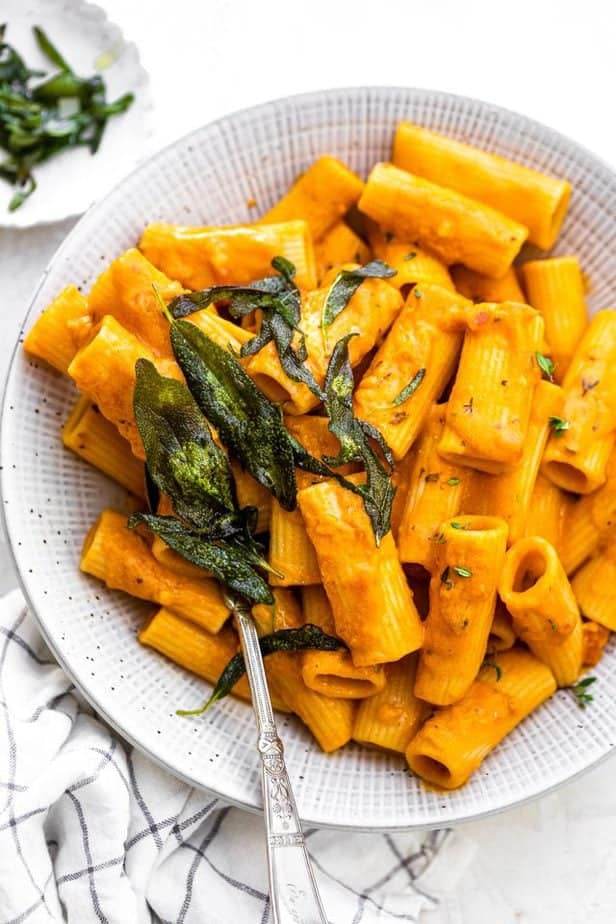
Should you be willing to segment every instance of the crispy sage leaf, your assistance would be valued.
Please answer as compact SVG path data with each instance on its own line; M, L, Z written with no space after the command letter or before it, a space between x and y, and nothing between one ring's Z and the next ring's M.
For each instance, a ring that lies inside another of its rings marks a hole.
M234 481L226 454L214 441L208 425L189 391L182 382L161 376L150 361L141 358L136 365L136 380L133 402L136 423L144 445L148 471L155 485L170 498L177 514L199 529L211 527L212 517L233 516L237 506Z
M197 405L216 430L222 441L259 483L272 493L284 509L291 510L296 506L296 486L292 448L278 408L263 395L235 358L200 331L195 325L183 320L172 322L170 335L174 353Z
M354 270L341 270L335 279L330 289L323 306L321 324L323 329L329 327L346 306L363 281L370 278L390 278L396 275L397 271L380 260L373 260L367 264Z
M307 650L314 650L333 651L347 648L342 640L326 634L317 625L307 624L299 628L283 629L259 638L259 646L264 657L277 652L295 652ZM228 663L224 669L209 699L201 708L194 710L178 710L177 714L184 716L201 715L217 701L227 696L246 671L245 661L242 653L238 652Z
M301 294L294 281L295 265L279 255L272 260L272 266L280 275L261 279L247 286L217 286L177 297L169 304L170 312L176 318L185 317L192 312L222 301L227 303L229 312L235 319L243 317L258 309L261 313L260 328L256 335L242 346L240 355L244 357L256 354L270 342L274 343L282 368L292 380L304 384L322 401L323 395L311 371L305 364L307 355L304 335L300 327L301 315Z
M143 524L170 547L188 561L210 572L229 589L254 603L272 604L273 596L266 582L256 571L254 565L266 562L251 562L252 555L250 551L223 541L210 541L192 530L175 517L136 513L129 518L128 524L131 529Z
M363 463L367 476L367 485L356 485L357 491L362 497L365 509L370 519L377 545L390 528L391 511L395 490L391 480L393 460L390 450L380 432L372 425L355 417L352 398L354 382L352 369L349 358L348 343L354 334L349 334L337 342L329 362L325 380L325 405L329 418L329 429L340 441L340 453L335 457L323 456L323 462L334 467L356 461ZM388 471L371 444L371 440L375 441L381 450L389 467Z

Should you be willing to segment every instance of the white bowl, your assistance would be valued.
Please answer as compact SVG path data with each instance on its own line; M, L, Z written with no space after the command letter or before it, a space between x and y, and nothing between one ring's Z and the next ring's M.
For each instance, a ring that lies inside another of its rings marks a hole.
M321 153L335 154L364 175L377 160L387 159L396 122L406 118L572 181L575 194L556 252L576 252L591 281L591 310L610 307L616 288L616 211L616 175L576 143L522 116L477 101L424 90L361 88L329 91L282 100L231 115L184 138L146 162L84 216L55 255L38 288L25 323L26 328L63 286L74 281L86 291L107 262L137 241L146 222L225 223L254 220L246 202L255 198L261 211L270 206L302 169ZM61 447L60 428L76 396L69 382L28 359L18 347L10 370L2 424L3 504L9 537L26 596L56 657L93 705L121 734L174 774L250 809L261 805L253 720L250 707L229 698L200 719L178 719L174 710L202 702L208 685L137 644L135 634L147 608L121 593L111 592L77 570L84 534L103 506L122 502L123 492ZM446 795L428 790L409 774L403 759L350 745L330 757L323 754L297 720L281 717L280 726L301 815L309 824L364 829L395 829L453 824L500 810L536 796L574 777L607 755L616 740L616 690L615 647L613 642L596 672L595 701L582 712L567 691L559 692L501 744L464 788Z
M13 191L8 183L0 180L0 226L24 228L37 224L51 222L84 212L97 198L110 189L144 158L152 141L152 107L148 77L141 64L136 44L126 41L118 26L109 21L103 9L85 0L2 0L1 21L7 23L6 39L24 58L27 64L50 72L54 70L37 46L32 33L33 25L41 26L78 75L90 76L99 71L106 84L108 101L113 101L128 92L133 92L136 98L126 113L109 118L99 151L93 156L86 147L64 151L33 170L38 187L17 211L9 212L8 207ZM5 154L0 148L0 161Z

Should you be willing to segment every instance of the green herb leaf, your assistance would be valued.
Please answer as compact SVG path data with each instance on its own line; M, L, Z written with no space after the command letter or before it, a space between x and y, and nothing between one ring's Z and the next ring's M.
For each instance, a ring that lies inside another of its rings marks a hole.
M37 45L57 70L52 75L28 68L23 59L4 39L5 27L0 28L0 146L8 155L0 164L0 177L15 187L9 206L10 212L18 209L37 188L32 169L70 147L87 146L93 154L99 147L108 119L112 116L126 111L133 101L133 94L126 94L115 102L107 103L105 85L100 76L82 78L75 74L41 27L35 26L33 30Z
M362 496L363 504L371 522L377 546L390 528L391 510L395 489L392 484L393 458L390 450L381 434L373 425L354 417L352 397L354 384L353 373L349 358L348 343L354 334L349 334L337 342L330 359L325 379L325 405L329 420L329 430L339 439L340 451L336 457L323 456L323 461L328 465L335 467L352 462L362 462L367 475L367 484L356 486L356 492ZM384 465L370 441L375 442L381 451L389 468Z
M497 682L501 680L502 676L502 670L495 660L487 658L482 662L481 668L488 667L495 669L496 674L496 678Z
M573 694L579 707L583 709L594 699L593 695L587 692L589 687L596 682L597 678L594 676L587 676L576 683L569 688Z
M553 383L553 374L555 369L555 365L551 358L547 357L537 350L535 354L537 363L541 371L544 378Z
M225 302L232 317L241 318L257 310L261 310L261 325L256 335L241 347L241 357L254 355L272 341L275 345L282 368L290 378L305 385L322 401L323 394L312 373L305 363L307 355L304 335L300 327L301 315L301 294L294 280L295 266L283 257L277 256L272 261L272 266L280 275L260 279L248 286L217 286L177 297L168 306L174 318L184 317L213 303Z
M227 587L253 603L273 603L273 596L266 582L255 570L255 566L266 567L266 562L261 559L257 560L251 550L222 541L207 539L174 517L137 513L129 517L128 526L132 529L142 524L159 537L172 549L188 561L210 572Z
M454 586L454 582L450 579L450 569L447 565L440 576L441 583L445 586L447 590L451 590Z
M234 481L226 453L214 442L208 425L187 388L179 381L161 376L151 362L141 358L136 365L136 381L133 402L136 423L144 445L148 472L157 488L169 497L177 514L198 529L210 528L213 519L232 518L237 506Z
M463 530L466 528L465 525L456 521L451 521L450 524L451 527L458 530Z
M415 251L413 251L408 253L403 257L404 262L410 261L416 258L417 254Z
M237 360L188 321L178 320L171 324L171 342L175 356L197 405L218 433L222 441L259 483L272 493L284 509L291 510L296 507L296 489L293 452L279 409L262 394Z
M452 477L447 480L447 485L452 486L456 486L460 484L461 480L459 477Z
M259 645L263 657L279 652L295 652L307 650L333 651L347 648L345 644L339 639L324 633L320 627L311 624L307 624L299 628L279 630L259 639ZM210 697L203 707L195 710L178 710L177 714L183 716L193 716L202 714L206 711L217 701L227 696L238 681L244 675L246 668L243 654L239 651L228 663L221 675Z
M330 288L323 306L321 324L323 330L329 327L346 306L363 281L369 278L379 278L383 279L393 277L397 271L380 260L373 260L367 264L354 270L341 270Z
M417 389L421 385L426 373L426 368L420 368L418 371L410 381L392 402L393 406L398 406L406 401Z
M557 416L549 416L549 424L555 436L558 437L562 436L563 433L571 427L569 421L563 419Z
M38 26L34 26L33 31L38 47L48 59L50 62L63 71L71 71L70 67L58 50L52 43L43 29Z
M464 567L460 566L453 566L453 571L459 576L463 578L468 578L472 577L473 573L472 571Z

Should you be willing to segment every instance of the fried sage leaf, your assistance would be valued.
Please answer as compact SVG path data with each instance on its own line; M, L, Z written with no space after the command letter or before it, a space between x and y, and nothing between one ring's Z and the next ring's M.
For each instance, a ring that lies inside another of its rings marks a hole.
M234 480L226 454L214 441L208 425L189 391L182 382L161 376L150 361L141 358L136 365L136 380L133 402L136 423L144 445L148 472L156 487L170 498L177 514L199 529L210 528L214 518L233 517L237 506Z
M370 278L379 278L384 279L393 277L398 272L380 260L374 260L363 266L352 270L341 270L335 279L326 298L322 311L321 325L324 330L331 325L336 318L344 309L363 281Z
M229 589L253 603L271 604L274 599L266 582L255 570L256 566L267 566L263 560L255 560L255 556L250 550L222 541L205 538L174 517L137 513L129 518L128 524L131 529L143 524L170 547L188 561L210 572Z
M280 274L259 280L248 286L214 286L201 291L179 296L170 303L170 312L176 318L184 317L213 303L225 302L232 317L239 319L257 310L261 312L260 328L256 335L242 346L240 355L244 357L256 354L270 342L274 343L282 368L292 380L304 384L322 401L323 395L311 371L305 364L307 354L304 335L300 327L301 315L301 294L294 280L296 270L294 264L279 255L272 260L272 267Z
M199 408L218 433L222 441L257 481L273 494L284 509L291 510L296 506L296 488L293 451L278 408L263 395L235 358L200 331L195 325L183 320L172 322L170 334L173 350L191 392Z
M353 373L349 358L348 343L354 334L349 334L337 342L330 359L325 380L325 405L329 418L329 429L340 441L340 452L336 457L324 456L323 460L327 465L335 467L355 461L363 463L367 476L367 484L356 486L372 525L377 545L390 528L391 511L395 490L391 480L393 468L393 458L389 448L379 431L372 425L355 417L352 398L354 383ZM370 442L375 442L382 452L388 467L386 467Z
M299 628L283 629L259 638L259 645L263 657L278 652L295 652L307 650L314 650L333 651L347 648L343 641L335 637L325 634L320 627L312 624L307 624ZM217 701L227 696L234 686L245 673L246 669L243 653L239 652L227 663L209 699L201 708L194 710L178 710L178 715L189 716L202 714Z

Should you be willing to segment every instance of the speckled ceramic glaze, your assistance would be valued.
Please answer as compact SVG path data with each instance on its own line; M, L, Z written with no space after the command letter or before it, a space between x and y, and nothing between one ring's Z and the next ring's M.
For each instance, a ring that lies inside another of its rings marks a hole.
M592 310L611 307L616 288L616 176L597 159L575 143L523 117L477 101L422 90L361 88L325 92L283 100L241 112L198 130L152 158L86 214L56 254L37 291L26 322L26 328L64 285L75 281L85 292L107 262L137 241L146 222L219 223L251 221L255 216L246 203L255 198L261 211L270 206L302 169L321 153L335 154L364 175L374 162L388 157L394 126L404 117L572 181L575 190L557 253L576 252L592 283L589 300ZM96 709L124 736L173 773L252 809L261 805L254 723L248 706L229 699L198 720L179 719L175 708L202 702L208 685L139 646L134 637L148 608L120 593L110 592L77 570L84 534L103 506L121 504L124 492L62 448L59 431L76 397L70 383L27 359L18 348L10 373L2 424L3 503L10 540L26 594L54 653ZM616 684L614 643L595 672L598 677L593 705L581 712L568 692L559 692L505 740L463 789L445 796L425 789L409 774L402 759L350 745L330 756L323 755L299 722L286 716L280 721L288 763L302 817L309 823L369 829L448 825L496 811L536 796L575 776L608 754L616 740Z

